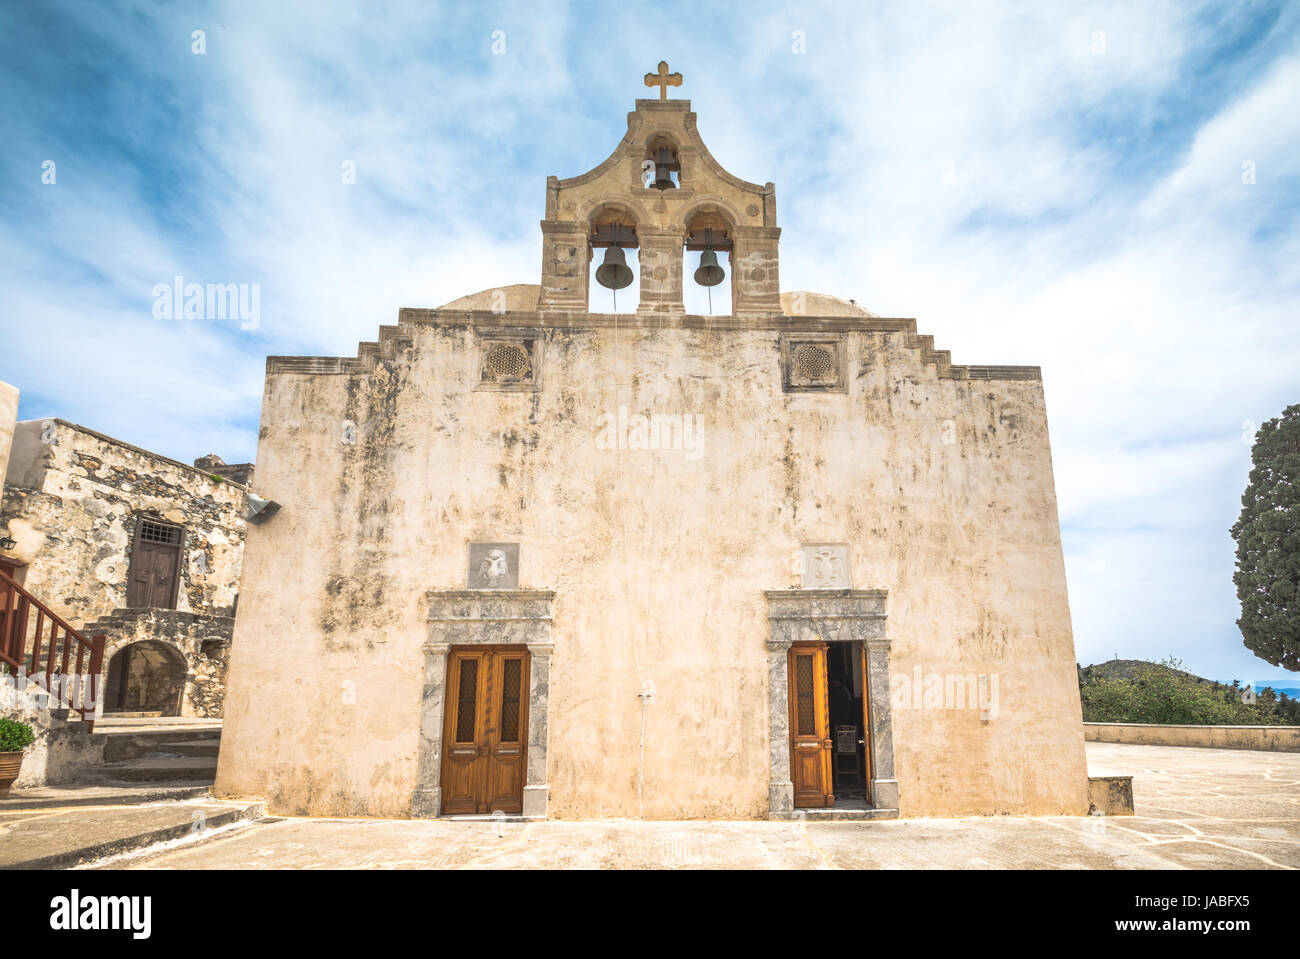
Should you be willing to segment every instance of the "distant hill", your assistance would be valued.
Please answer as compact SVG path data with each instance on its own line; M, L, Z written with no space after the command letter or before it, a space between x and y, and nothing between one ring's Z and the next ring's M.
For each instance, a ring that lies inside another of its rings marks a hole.
M1102 663L1082 667L1079 675L1091 678L1135 679L1146 670L1154 670L1174 676L1187 677L1201 683L1219 684L1166 664L1140 660L1113 659Z
M1236 682L1227 684L1199 677L1182 668L1183 663L1171 658L1162 662L1116 659L1078 669L1083 715L1085 722L1113 722L1241 725L1300 725L1300 702L1290 690L1278 690L1268 687L1249 689Z
M1240 683L1236 686L1204 678L1166 664L1142 660L1113 659L1105 662L1080 668L1080 677L1122 679L1135 679L1142 675L1144 671L1154 671L1177 677L1185 677L1198 683L1203 683L1222 689L1242 689ZM1276 694L1283 694L1291 698L1300 698L1300 678L1295 686L1269 685ZM1256 691L1261 692L1263 688L1257 686Z

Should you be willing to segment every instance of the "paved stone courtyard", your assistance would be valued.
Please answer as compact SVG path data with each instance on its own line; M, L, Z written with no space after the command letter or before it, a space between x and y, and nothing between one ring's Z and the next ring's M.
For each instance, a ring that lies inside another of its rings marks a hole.
M1300 868L1300 753L1089 743L1087 748L1091 775L1133 775L1135 817L1087 817L924 819L873 822L649 821L619 820L524 822L264 818L260 802L221 802L199 789L132 790L130 799L111 788L94 786L30 790L19 803L0 804L0 868L357 868L913 868L1098 868L1105 869L1202 868Z
M279 819L243 826L202 841L109 864L117 868L610 868L1101 868L1106 869L1203 868L1300 868L1300 754L1107 744L1088 744L1090 773L1134 775L1135 817L965 819L803 823L748 821L710 822L554 821L541 823Z

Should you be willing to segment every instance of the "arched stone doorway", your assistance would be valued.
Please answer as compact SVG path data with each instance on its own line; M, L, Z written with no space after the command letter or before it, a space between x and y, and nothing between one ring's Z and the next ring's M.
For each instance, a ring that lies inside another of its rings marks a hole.
M159 712L163 716L179 716L188 667L183 656L168 644L147 640L130 644L117 651L110 659L105 686L105 712Z

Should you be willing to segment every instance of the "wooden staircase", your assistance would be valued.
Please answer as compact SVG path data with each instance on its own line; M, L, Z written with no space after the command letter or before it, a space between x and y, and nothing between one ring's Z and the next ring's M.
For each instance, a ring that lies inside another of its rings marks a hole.
M0 569L0 672L22 677L37 683L55 698L50 707L72 710L80 714L88 733L93 732L98 696L103 687L103 662L106 637L100 633L88 639Z

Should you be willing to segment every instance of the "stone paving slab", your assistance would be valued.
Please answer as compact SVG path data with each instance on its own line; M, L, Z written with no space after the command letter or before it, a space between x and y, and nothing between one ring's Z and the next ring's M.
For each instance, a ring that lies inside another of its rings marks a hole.
M378 868L686 868L703 869L830 868L1101 869L1300 868L1300 754L1089 743L1090 775L1134 775L1135 816L1083 817L924 819L877 822L711 822L570 821L530 822L275 819L194 845L143 856L124 864L130 868L179 869Z
M1061 820L1008 819L875 822L566 822L485 824L436 821L278 820L192 846L141 857L126 868L327 869L357 868L670 869L893 869L963 868L980 869L1136 869L1220 867L1259 868L1264 864L1247 851L1195 842L1179 842L1152 846L1130 836L1086 833Z
M67 869L108 857L191 836L201 838L205 831L261 817L263 810L261 803L190 800L126 806L95 805L0 812L0 869Z
M0 808L0 868L68 868L133 850L136 856L105 863L110 868L835 868L1114 868L1300 868L1300 754L1089 743L1091 775L1134 774L1134 817L978 818L873 822L649 822L613 820L541 822L263 819L260 803L218 801L150 787L81 786L25 790ZM249 823L227 832L219 826Z

